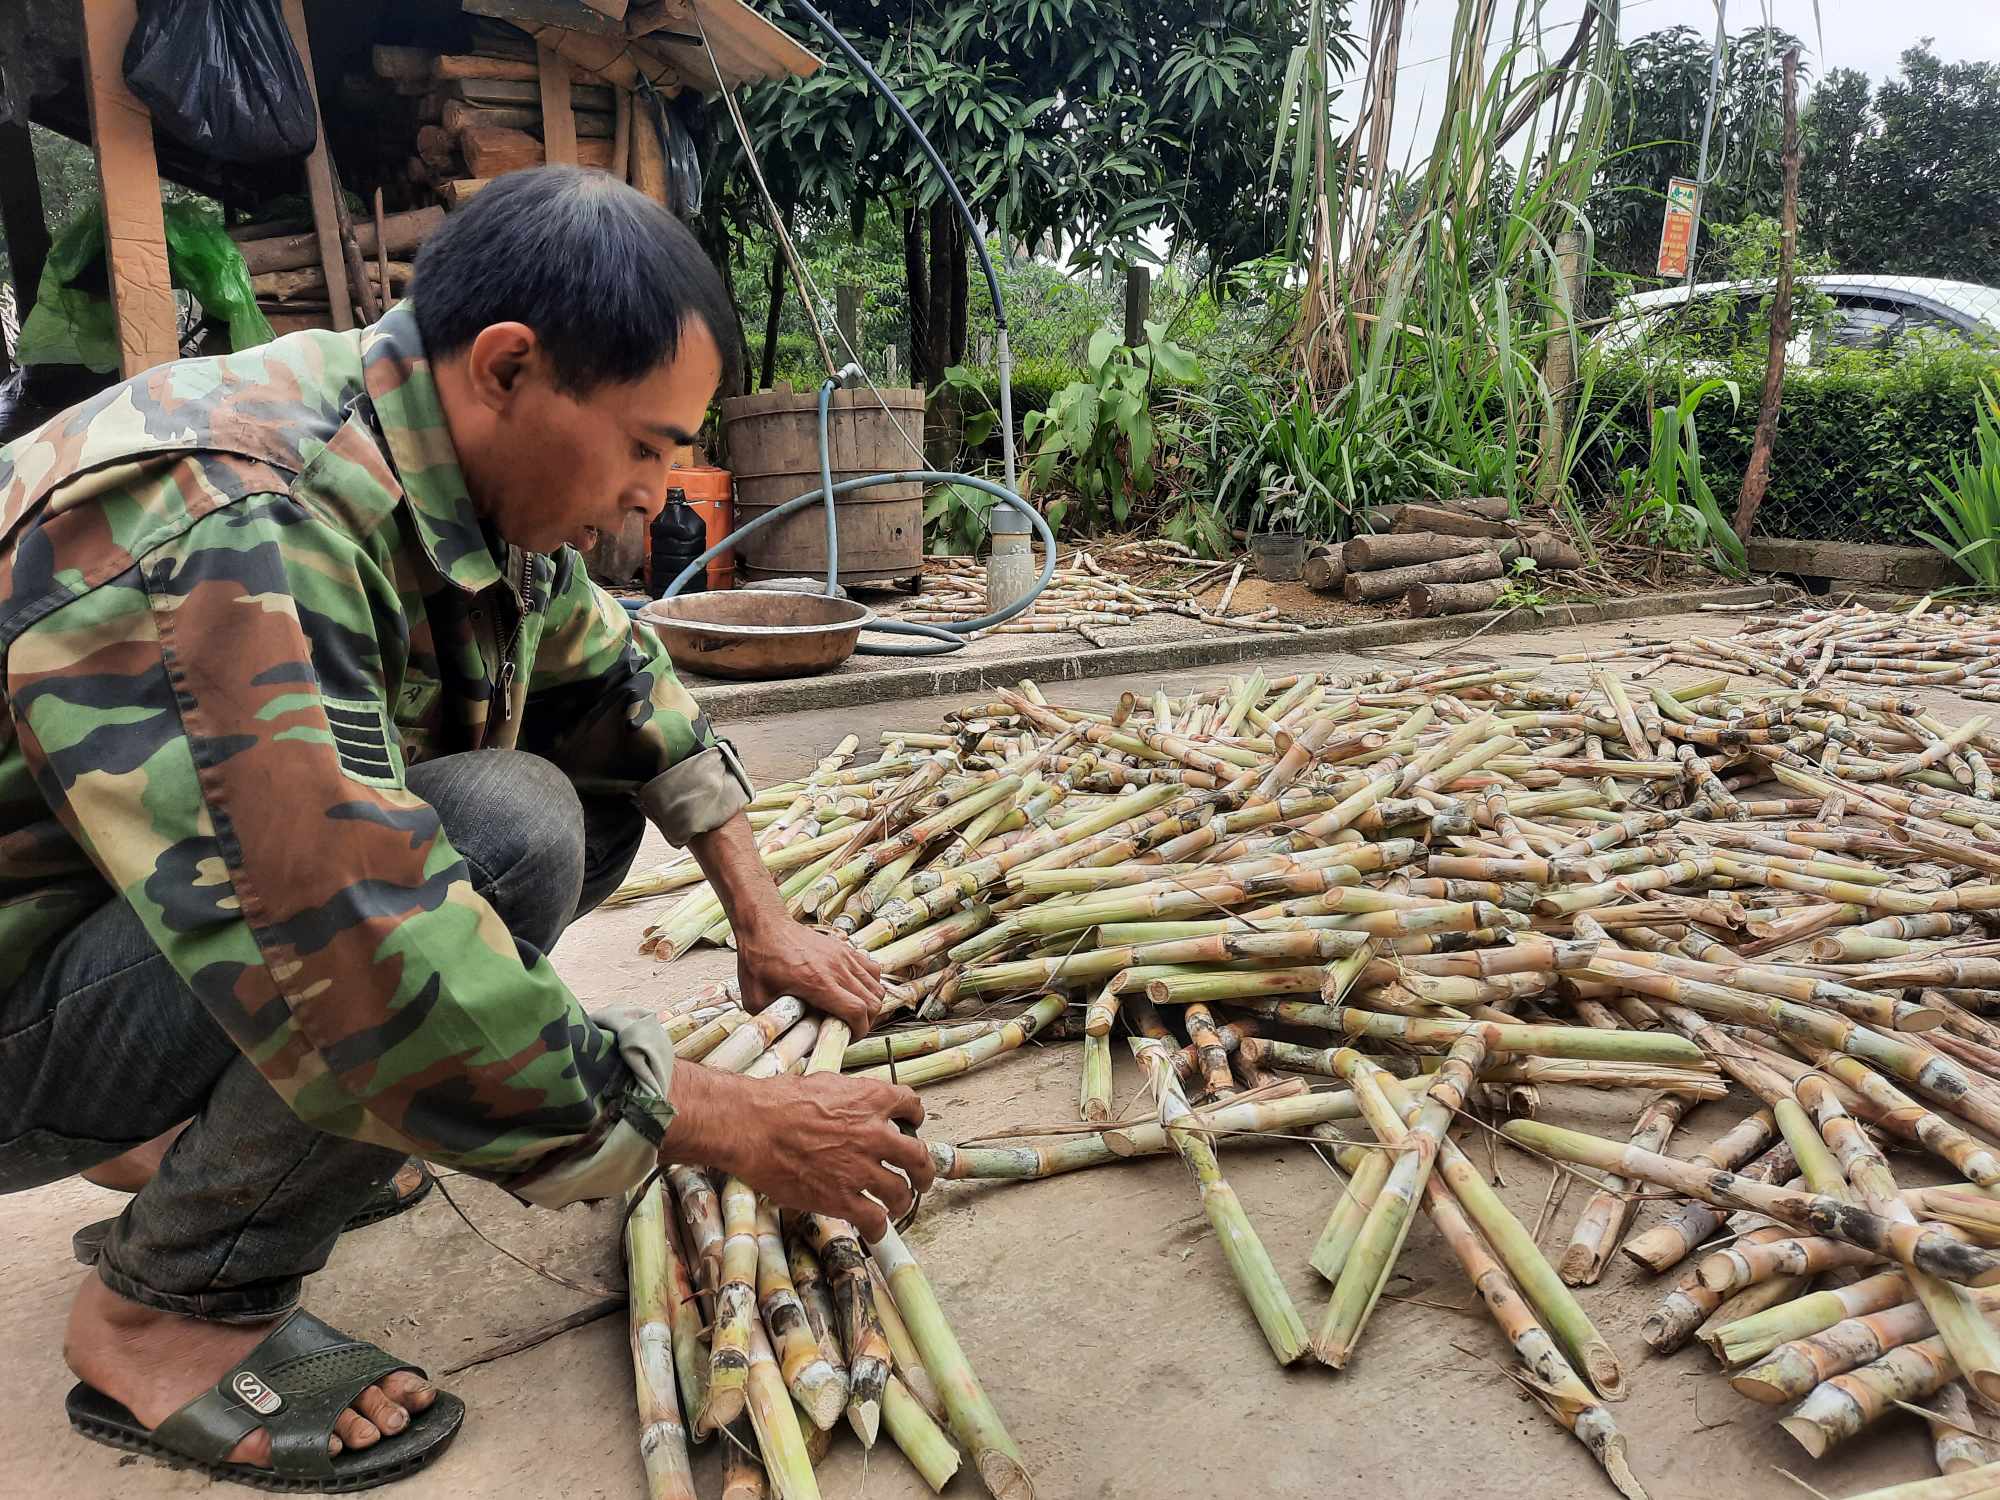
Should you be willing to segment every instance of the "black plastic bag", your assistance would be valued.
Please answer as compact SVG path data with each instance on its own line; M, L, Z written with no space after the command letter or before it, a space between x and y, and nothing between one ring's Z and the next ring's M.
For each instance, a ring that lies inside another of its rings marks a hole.
M156 127L207 156L228 162L249 163L296 157L313 150L318 134L316 103L276 0L140 0L140 13L124 55L125 78L135 94L148 106Z

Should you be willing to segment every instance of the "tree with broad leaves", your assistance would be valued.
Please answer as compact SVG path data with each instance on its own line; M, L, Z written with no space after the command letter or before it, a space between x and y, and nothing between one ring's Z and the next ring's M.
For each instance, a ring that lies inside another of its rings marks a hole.
M1805 157L1801 190L1801 235L1808 247L1827 252L1840 270L1937 276L2000 285L2000 63L1972 61L1953 63L1938 59L1927 42L1902 54L1900 74L1873 90L1864 74L1836 69L1814 93L1802 115Z
M1219 269L1262 254L1283 237L1284 195L1270 183L1269 150L1278 128L1287 62L1303 35L1298 8L1287 0L1172 0L1152 6L1117 0L832 0L822 8L901 98L949 166L976 217L1011 246L1060 249L1077 266L1148 258L1147 232L1162 229L1173 247L1198 249ZM774 4L771 17L828 60L815 77L755 86L741 100L751 140L787 224L847 219L858 235L871 203L887 205L902 227L914 377L927 385L965 355L968 253L964 229L914 140L846 61ZM721 215L743 229L764 215L733 130L721 127L710 180L721 188Z
M1608 154L1589 195L1587 212L1595 232L1597 264L1617 274L1653 277L1668 179L1696 177L1702 127L1709 96L1712 38L1684 25L1638 37L1622 49L1623 71L1615 94ZM1782 57L1799 40L1778 28L1757 27L1740 33L1726 43L1721 91L1711 136L1708 185L1700 209L1704 225L1733 224L1752 213L1775 213L1782 190L1781 146L1783 119Z

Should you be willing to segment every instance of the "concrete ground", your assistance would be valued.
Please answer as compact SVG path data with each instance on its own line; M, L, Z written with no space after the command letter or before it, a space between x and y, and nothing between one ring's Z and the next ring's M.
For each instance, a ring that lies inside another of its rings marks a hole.
M1511 1357L1428 1223L1414 1228L1391 1299L1378 1309L1351 1370L1278 1369L1236 1291L1179 1161L1156 1157L1029 1184L949 1184L930 1194L910 1234L964 1346L1025 1454L1044 1500L1191 1500L1209 1496L1588 1497L1613 1493L1582 1448L1525 1398L1505 1373ZM1672 1279L1646 1278L1622 1260L1582 1300L1625 1364L1631 1397L1613 1409L1637 1472L1655 1500L1795 1496L1784 1469L1835 1496L1935 1473L1922 1424L1896 1416L1817 1464L1775 1425L1784 1411L1736 1397L1704 1351L1651 1357L1639 1326ZM408 1500L499 1494L518 1500L642 1496L628 1347L622 1313L448 1378L471 1410L457 1446L430 1471L395 1487ZM51 1494L141 1500L221 1493L203 1479L77 1439L63 1422L60 1344L66 1301L80 1273L68 1256L72 1229L118 1208L118 1197L77 1180L9 1198L0 1238L0 1340L13 1370L0 1427L0 1500ZM479 1239L439 1194L408 1215L346 1237L307 1293L316 1313L438 1370L591 1303L594 1294L546 1282ZM1223 1163L1311 1329L1326 1291L1304 1260L1334 1199L1328 1171L1304 1145L1278 1143L1226 1153ZM1074 1121L1077 1048L1058 1042L926 1091L927 1134L954 1141L1018 1126ZM615 1206L533 1212L484 1183L452 1176L444 1187L492 1240L584 1286L621 1284ZM730 970L731 955L708 952L666 967L638 955L635 941L657 906L596 913L568 933L554 961L585 1002L669 999ZM931 726L950 699L799 713L727 726L756 776L766 782L802 772L843 734ZM1710 614L1374 651L1373 662L1470 661L1527 665L1591 644L1732 630ZM914 1500L929 1492L886 1442L869 1463L844 1433L819 1475L828 1500ZM1546 1116L1615 1137L1629 1130L1638 1095L1550 1092ZM1504 1198L1533 1226L1551 1185L1548 1168L1503 1146L1494 1160ZM1741 1106L1711 1103L1698 1109L1670 1148L1684 1154L1733 1123ZM1153 680L1111 678L1064 685L1057 701L1100 707ZM1361 669L1362 659L1318 657L1269 660L1266 672ZM1544 1233L1545 1246L1563 1242L1585 1196L1573 1190ZM713 1443L697 1458L701 1494L720 1492ZM1120 1109L1139 1092L1135 1068L1120 1060L1115 1092ZM1176 693L1227 678L1228 668L1176 675ZM980 1493L963 1472L947 1493ZM667 851L650 841L641 867Z

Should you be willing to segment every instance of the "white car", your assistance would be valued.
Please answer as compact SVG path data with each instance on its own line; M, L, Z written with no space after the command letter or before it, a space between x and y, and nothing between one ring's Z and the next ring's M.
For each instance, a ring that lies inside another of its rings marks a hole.
M1806 326L1795 311L1795 332L1787 345L1786 364L1810 367L1832 349L1887 349L1909 335L2000 349L2000 288L1930 277L1828 273L1797 277L1795 289L1809 288L1832 302L1830 313L1816 326ZM1774 280L1750 280L1667 287L1622 298L1615 308L1612 321L1593 343L1599 351L1643 353L1651 345L1678 332L1677 346L1704 359L1725 357L1745 342L1761 301L1774 289Z

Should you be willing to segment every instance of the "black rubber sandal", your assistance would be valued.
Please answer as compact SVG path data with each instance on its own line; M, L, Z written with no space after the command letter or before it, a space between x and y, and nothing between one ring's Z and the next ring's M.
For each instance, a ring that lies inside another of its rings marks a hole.
M262 1490L293 1493L344 1493L373 1488L413 1474L440 1456L459 1431L466 1409L458 1398L439 1391L428 1409L410 1414L409 1427L364 1449L326 1452L336 1419L366 1387L397 1371L425 1372L371 1344L348 1337L300 1309L285 1319L211 1390L197 1397L149 1431L121 1404L81 1383L72 1389L65 1404L72 1427L86 1438ZM227 1462L226 1456L244 1436L261 1426L271 1435L271 1468Z
M344 1233L385 1220L408 1210L424 1199L434 1186L436 1179L426 1165L416 1162L421 1174L418 1185L406 1193L398 1192L394 1175L381 1185L364 1206L347 1220L342 1229ZM73 1256L80 1265L90 1266L96 1264L115 1220L108 1218L85 1225L73 1233L72 1240Z

